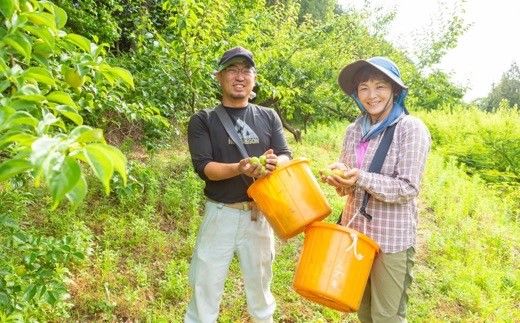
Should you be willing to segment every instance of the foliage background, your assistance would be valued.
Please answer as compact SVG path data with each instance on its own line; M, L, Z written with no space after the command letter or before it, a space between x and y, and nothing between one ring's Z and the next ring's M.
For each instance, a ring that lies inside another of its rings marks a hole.
M461 11L449 11L440 17L438 27L418 41L415 53L406 53L385 41L386 27L396 13L354 11L339 7L335 1L135 0L68 1L7 0L1 2L0 53L0 317L2 321L181 321L190 295L187 280L189 261L201 219L202 183L192 171L184 133L186 121L193 112L216 104L220 96L212 75L222 51L239 44L253 50L260 71L255 102L275 109L282 118L294 155L309 158L314 171L337 159L345 126L359 113L338 89L336 80L339 69L353 60L378 55L391 57L400 67L405 81L412 90L406 105L427 124L435 141L420 197L422 222L415 283L411 289L410 317L411 321L520 321L519 234L519 144L518 67L514 64L488 97L468 105L460 101L465 90L450 83L450 76L434 68L447 49L455 47L466 27ZM302 299L290 286L303 240L301 235L285 244L278 240L273 289L279 304L275 319L280 322L319 321L355 321L355 316L333 311ZM233 262L220 315L223 322L248 321L237 262ZM322 188L336 213L344 202L326 187ZM67 75L73 70L81 82L71 82Z

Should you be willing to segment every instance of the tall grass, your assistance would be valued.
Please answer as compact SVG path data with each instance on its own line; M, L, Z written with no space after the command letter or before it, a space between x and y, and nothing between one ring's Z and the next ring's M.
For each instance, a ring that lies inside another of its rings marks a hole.
M471 177L453 160L445 163L443 157L434 152L430 157L424 182L421 203L423 207L420 230L421 240L418 255L419 259L416 271L416 284L412 290L410 315L419 319L456 322L462 321L481 322L517 322L520 318L520 310L518 306L520 298L520 259L519 255L520 237L519 223L510 221L511 208L515 203L506 196L501 196L491 189L479 177Z
M508 106L505 100L496 112L491 113L478 110L475 106L467 107L460 106L454 107L448 107L427 113L423 112L418 113L419 117L424 115L424 120L431 132L438 152L447 158L454 157L458 161L468 166L467 172L481 177L498 189L507 190L509 194L517 191L520 184L520 128L519 124L520 116L520 110ZM520 199L520 195L516 196Z
M66 209L52 213L44 211L50 202L39 189L19 195L11 192L11 200L21 202L10 207L25 230L59 237L75 232L77 248L83 248L87 257L70 265L69 302L74 305L61 312L42 314L32 320L105 322L110 321L155 322L182 322L191 292L187 281L190 258L202 218L203 183L193 172L185 140L177 140L169 150L154 154L138 153L129 142L125 148L130 156L131 185L126 188L117 186L107 198L95 180L90 183L88 202L71 215ZM409 308L409 322L520 322L520 234L518 214L518 192L507 188L515 184L512 169L495 170L500 178L509 178L506 186L479 175L497 165L497 160L487 161L494 154L484 149L478 134L486 134L487 138L509 139L497 128L502 124L519 124L518 114L490 115L445 110L419 114L432 131L434 146L428 162L420 196L420 236ZM291 287L304 236L300 235L285 242L277 239L272 289L277 301L275 322L352 322L356 320L355 314L341 313L303 299ZM346 124L336 123L330 125L310 127L301 146L287 136L295 157L307 157L314 172L338 159ZM220 322L248 322L243 285L236 259L231 266L221 307ZM335 222L345 201L328 186L320 184L334 212L324 221ZM474 138L471 145L465 139L470 132ZM8 205L1 205L2 212L10 213ZM478 162L464 163L472 158Z

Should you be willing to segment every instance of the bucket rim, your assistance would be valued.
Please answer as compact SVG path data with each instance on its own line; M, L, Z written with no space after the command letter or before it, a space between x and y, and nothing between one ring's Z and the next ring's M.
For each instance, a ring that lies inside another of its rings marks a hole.
M372 245L373 248L375 249L376 253L380 253L380 248L378 244L372 239L366 235L360 232L348 227L333 223L323 222L321 221L317 221L312 223L304 229L306 234L307 230L311 229L314 227L323 227L335 230L340 231L351 233L355 233L358 237Z
M309 164L310 163L308 159L304 157L296 157L298 158L294 158L291 160L282 162L277 165L276 168L273 173L269 176L258 179L257 179L251 184L247 190L248 195L251 197L250 190L259 185L263 182L269 179L269 177L274 175L279 171L295 164L301 163L305 163Z
M304 157L298 157L290 160L284 161L282 162L277 165L275 170L273 173L277 171L288 167L295 164L304 162L306 163L310 163L308 159ZM259 180L261 180L269 177L265 177L261 179Z

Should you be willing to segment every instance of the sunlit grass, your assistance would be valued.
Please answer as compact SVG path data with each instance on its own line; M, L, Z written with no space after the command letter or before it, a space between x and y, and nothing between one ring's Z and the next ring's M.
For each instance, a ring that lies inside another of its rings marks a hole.
M72 321L108 321L182 322L191 293L188 283L189 263L202 217L203 182L193 173L186 143L178 142L173 149L150 155L141 153L133 160L131 173L136 182L133 194L125 194L123 190L113 192L109 198L103 195L101 186L93 181L87 203L71 214L65 210L52 213L40 210L49 201L42 197L33 204L18 209L28 230L59 236L71 231L77 232L84 249L92 248L86 259L72 268L71 301L74 305L70 312ZM457 123L443 112L421 113L421 117L433 129L434 147L429 158L419 200L420 210L419 240L408 312L409 322L520 322L520 233L518 217L518 193L485 181L472 168L463 165L456 155L445 155L451 150L442 145L463 140L455 131ZM277 238L272 291L277 301L275 322L355 322L357 315L341 313L304 299L293 290L292 284L304 237L303 233L284 242ZM346 123L334 123L326 126L310 127L299 145L288 133L287 138L295 157L307 157L312 172L317 176L319 169L337 160L340 151ZM241 275L236 258L231 266L221 307L220 322L249 322ZM333 211L324 221L335 222L345 202L332 188L319 182ZM481 118L475 124L499 125L498 121L485 120ZM463 128L467 132L479 133L466 123ZM518 124L516 115L506 115ZM45 192L36 190L33 194L40 196ZM477 152L466 147L472 154Z

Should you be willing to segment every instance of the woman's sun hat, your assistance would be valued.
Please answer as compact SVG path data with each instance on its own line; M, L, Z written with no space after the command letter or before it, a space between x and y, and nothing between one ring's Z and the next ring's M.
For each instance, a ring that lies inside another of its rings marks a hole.
M394 102L402 106L406 114L408 114L404 101L408 91L408 87L404 83L401 78L401 74L396 64L388 58L382 57L373 57L366 60L358 60L345 66L340 72L338 79L339 86L348 96L352 97L362 112L365 110L357 96L357 85L354 84L354 77L360 69L366 66L373 66L387 76L398 85L401 87L401 91L394 97Z
M367 60L359 60L352 63L344 67L341 71L338 78L338 83L340 87L346 94L350 96L358 90L353 83L353 79L358 70L366 66L370 65L376 68L386 75L405 90L407 87L404 83L401 78L401 74L397 66L394 62L387 58L383 57L374 57Z

